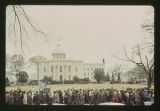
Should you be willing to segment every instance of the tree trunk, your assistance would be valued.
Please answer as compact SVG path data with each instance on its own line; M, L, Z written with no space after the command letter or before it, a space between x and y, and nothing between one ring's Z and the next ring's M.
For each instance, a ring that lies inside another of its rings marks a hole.
M118 72L118 82L121 82L120 72L119 74Z
M152 80L151 74L153 73L149 72L148 77L148 89L150 89L151 88Z

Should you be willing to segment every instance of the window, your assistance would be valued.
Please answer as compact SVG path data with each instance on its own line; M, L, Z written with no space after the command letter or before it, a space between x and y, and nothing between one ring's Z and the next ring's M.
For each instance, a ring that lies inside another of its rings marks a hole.
M51 66L51 71L53 74L53 66Z
M85 72L85 67L84 70Z
M60 66L60 72L62 72L62 66Z
M44 72L46 72L46 68L44 66Z
M89 67L88 70L89 72Z
M58 66L56 64L56 74L58 71Z
M75 69L77 73L78 68L77 70L77 67Z
M60 75L60 81L64 80L63 79L62 75Z
M65 74L66 72L66 70L67 66L65 64L64 69Z
M71 72L71 66L69 64L68 71Z

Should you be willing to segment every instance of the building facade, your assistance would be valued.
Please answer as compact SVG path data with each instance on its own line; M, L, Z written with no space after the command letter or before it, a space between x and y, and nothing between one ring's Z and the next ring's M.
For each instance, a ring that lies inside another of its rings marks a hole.
M45 77L43 76L51 77L54 79L52 80L58 81L69 80L73 80L73 79L75 76L79 78L89 78L91 82L97 81L94 78L94 70L97 68L99 68L104 71L105 65L105 63L103 59L102 63L83 63L83 61L79 60L74 60L68 59L66 58L66 54L62 49L60 45L61 44L58 44L56 49L52 54L52 60L44 60L39 62L39 79L41 80Z

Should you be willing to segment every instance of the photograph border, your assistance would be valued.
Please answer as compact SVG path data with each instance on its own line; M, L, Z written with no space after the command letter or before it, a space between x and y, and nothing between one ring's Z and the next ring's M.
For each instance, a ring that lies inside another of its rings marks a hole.
M1 43L0 51L1 55L0 56L0 71L1 69L0 76L0 106L3 106L3 110L7 110L11 111L15 110L20 111L26 110L30 111L35 110L42 110L40 111L49 110L65 111L80 110L94 111L99 110L97 111L104 110L142 110L140 111L149 110L155 110L155 108L160 108L160 59L160 25L159 27L160 21L160 1L158 0L29 0L3 0L1 1L0 18L0 45ZM71 106L68 105L66 106L23 106L25 105L19 106L11 106L6 104L5 101L5 55L6 39L5 41L6 34L5 29L6 31L6 25L5 27L6 19L6 7L9 5L109 5L107 6L114 5L139 5L137 6L145 5L152 6L154 9L154 62L155 60L154 75L155 76L154 85L155 93L154 102L155 103L150 106L99 106L95 105L87 106L86 105L80 106L81 105L75 106L77 105Z

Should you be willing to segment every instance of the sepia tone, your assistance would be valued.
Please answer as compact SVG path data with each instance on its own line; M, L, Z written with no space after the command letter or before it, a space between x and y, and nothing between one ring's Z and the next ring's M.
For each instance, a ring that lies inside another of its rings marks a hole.
M73 6L67 5L63 6L59 5L36 6L32 5L28 6L22 5L9 5L6 9L6 88L6 103L14 105L21 105L25 104L34 105L47 105L56 104L63 105L111 105L145 105L152 104L154 100L154 23L154 9L150 6ZM23 95L23 99L15 102L9 100L16 94L19 95ZM47 99L46 102L36 98L41 98L41 93L45 94ZM71 97L76 98L72 101Z

